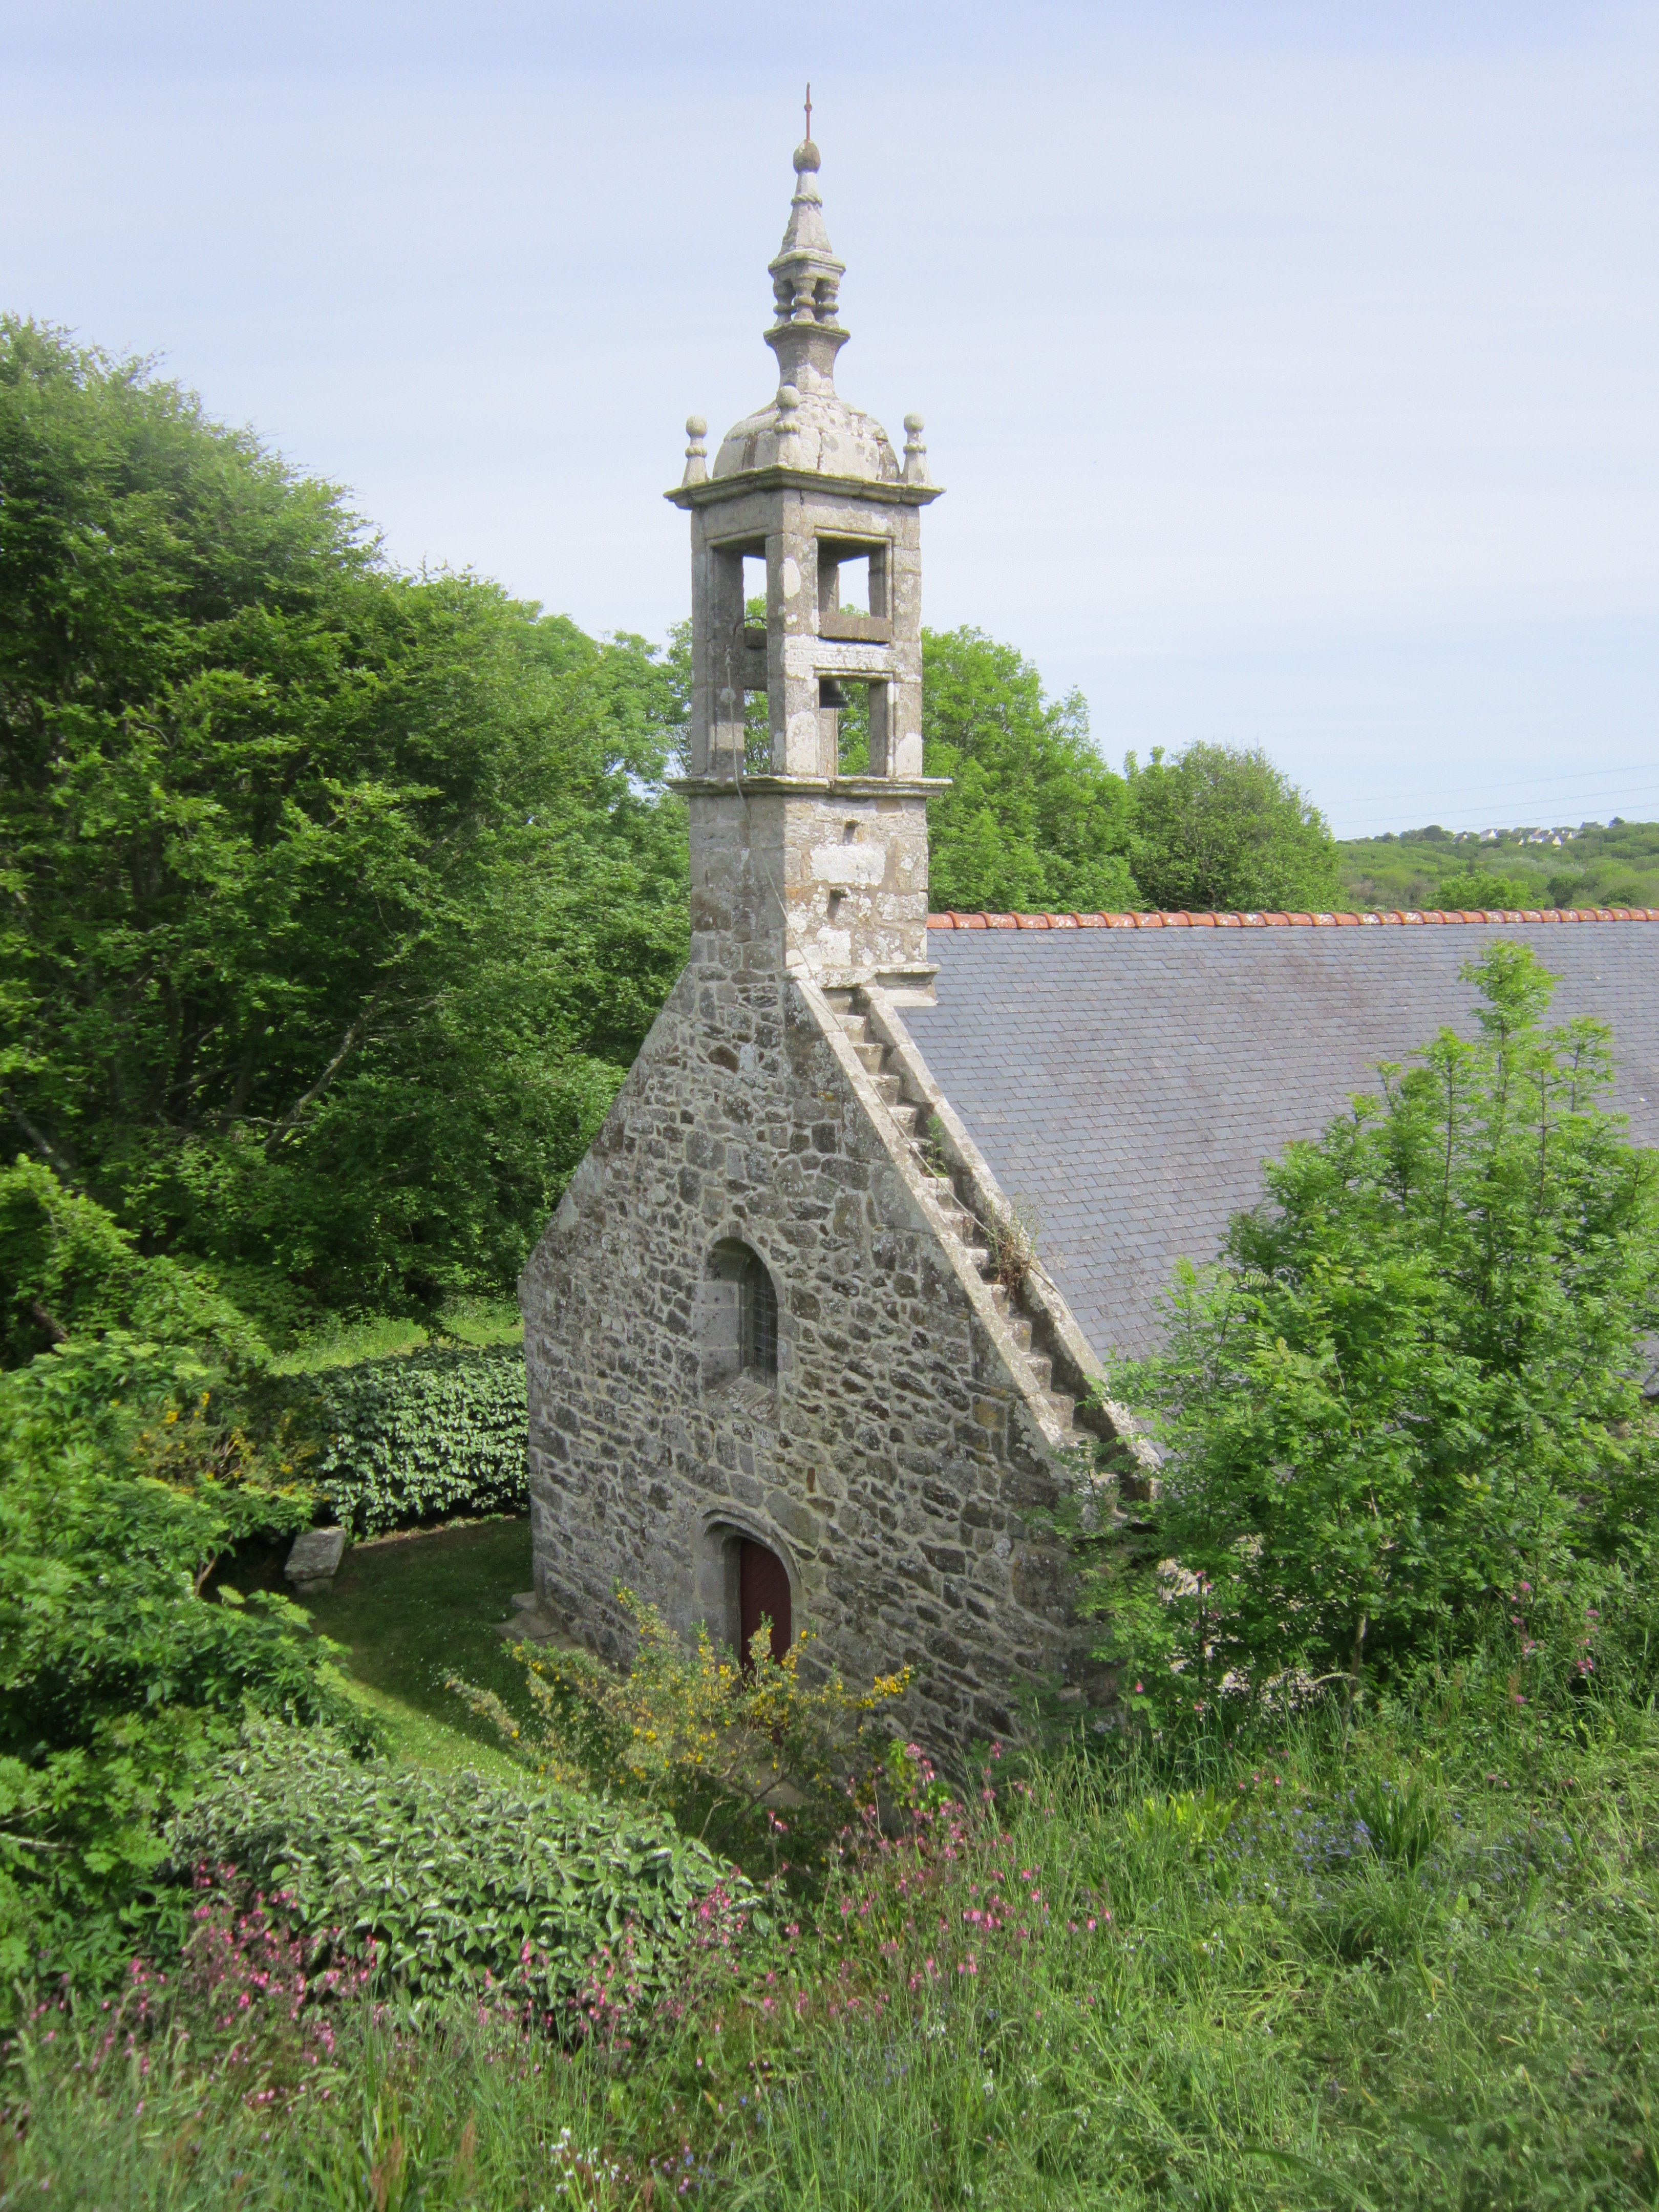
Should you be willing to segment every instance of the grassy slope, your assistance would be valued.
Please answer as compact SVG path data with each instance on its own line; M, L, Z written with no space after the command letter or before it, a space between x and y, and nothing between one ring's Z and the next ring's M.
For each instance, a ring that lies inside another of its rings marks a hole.
M1140 2207L1618 2208L1654 2203L1659 2148L1659 1725L1639 1706L1583 1699L1541 1720L1499 1666L1441 1683L1416 1713L1384 1712L1344 1741L1336 1715L1202 1763L1217 1797L1240 1808L1222 1834L1144 1806L1166 1778L1109 1745L1001 1790L994 1822L929 1866L902 1855L848 1879L817 1926L757 1964L743 1984L717 1972L703 2002L631 2053L564 2057L468 2020L400 2033L358 2015L288 2125L250 2100L250 2071L155 2058L146 2080L109 2066L96 2095L36 2038L31 2119L3 2200L149 2207L663 2205L672 2196L729 2208ZM1370 1849L1355 1817L1382 1784L1411 1779L1427 1816L1418 1855Z
M362 1704L382 1721L392 1754L409 1763L445 1769L468 1763L501 1772L509 1767L492 1734L444 1684L451 1673L495 1690L511 1703L523 1679L493 1626L512 1615L512 1596L532 1585L529 1518L499 1518L380 1539L349 1549L331 1592L302 1600L316 1629L347 1650L342 1664ZM283 1547L241 1578L245 1587L287 1588L282 1577Z
M1407 908L1438 906L1438 887L1447 875L1468 870L1518 879L1528 889L1523 905L1659 905L1659 823L1623 823L1611 829L1589 824L1578 837L1560 847L1523 844L1511 833L1495 844L1453 840L1446 832L1408 831L1396 837L1351 841L1339 847L1342 884L1356 908Z

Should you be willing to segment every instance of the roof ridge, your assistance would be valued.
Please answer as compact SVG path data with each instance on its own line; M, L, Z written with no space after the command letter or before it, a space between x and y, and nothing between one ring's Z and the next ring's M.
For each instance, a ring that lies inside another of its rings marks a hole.
M1577 924L1590 921L1659 921L1659 908L1623 908L1590 909L1393 910L1361 913L1206 912L1165 911L1152 912L1028 914L948 911L927 915L929 929L1030 929L1297 927L1324 927L1536 923Z

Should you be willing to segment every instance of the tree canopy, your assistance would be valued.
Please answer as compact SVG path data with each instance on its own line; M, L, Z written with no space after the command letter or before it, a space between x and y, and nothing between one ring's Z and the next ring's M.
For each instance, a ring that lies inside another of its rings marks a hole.
M1126 781L1106 765L1090 739L1086 702L1079 690L1057 702L1046 698L1038 670L1016 650L966 626L951 632L924 633L923 741L925 773L952 778L952 789L930 806L930 896L935 909L1109 910L1141 904L1127 856L1131 836Z
M233 1283L276 1271L322 1304L396 1304L509 1278L604 1110L684 954L684 813L654 788L684 709L667 667L636 637L605 645L469 575L398 574L330 487L302 477L139 362L118 362L15 319L0 325L0 690L2 880L0 1108L14 1139L101 1200L150 1244L210 1259Z
M1173 911L1315 911L1335 907L1340 896L1337 848L1323 817L1262 753L1196 742L1170 761L1157 749L1145 769L1130 761L1131 866L1146 905Z

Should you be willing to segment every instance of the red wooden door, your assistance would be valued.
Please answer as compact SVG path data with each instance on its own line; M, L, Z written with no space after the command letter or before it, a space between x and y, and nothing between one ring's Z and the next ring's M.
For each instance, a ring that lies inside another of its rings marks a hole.
M790 1592L787 1571L781 1561L769 1548L746 1539L740 1545L740 1648L744 1664L748 1664L750 1642L764 1614L770 1621L770 1650L775 1659L781 1660L790 1649L792 1639Z

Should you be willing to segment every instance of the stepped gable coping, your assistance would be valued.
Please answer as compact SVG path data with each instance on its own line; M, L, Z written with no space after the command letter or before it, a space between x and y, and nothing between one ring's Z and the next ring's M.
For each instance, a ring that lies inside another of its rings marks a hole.
M1570 908L1545 910L1395 910L1360 913L1262 913L1160 912L1026 914L948 912L927 915L927 928L963 930L1041 930L1217 927L1350 927L1386 926L1526 924L1578 924L1594 921L1659 921L1659 908L1587 909Z

